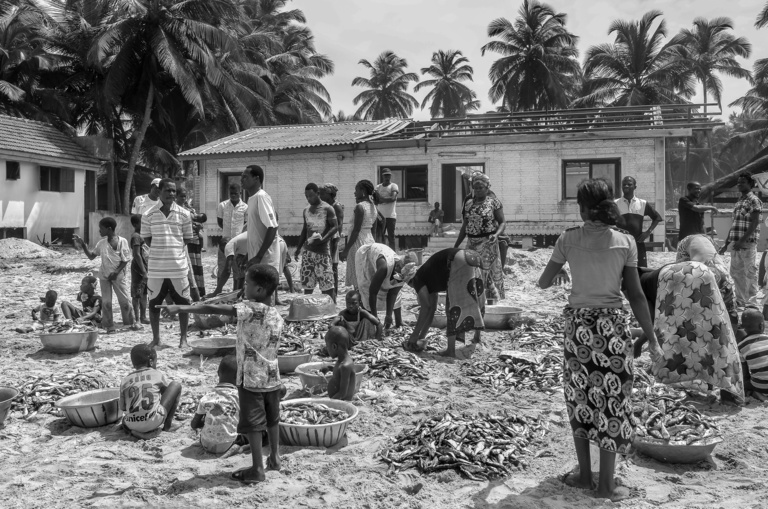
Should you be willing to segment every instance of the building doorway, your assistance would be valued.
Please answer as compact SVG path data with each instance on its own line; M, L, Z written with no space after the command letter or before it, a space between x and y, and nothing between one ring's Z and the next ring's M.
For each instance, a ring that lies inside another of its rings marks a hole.
M461 223L461 209L464 197L468 195L471 190L468 179L462 177L465 175L471 175L473 172L478 171L485 173L485 163L477 163L473 164L442 164L442 194L441 207L444 212L444 223Z

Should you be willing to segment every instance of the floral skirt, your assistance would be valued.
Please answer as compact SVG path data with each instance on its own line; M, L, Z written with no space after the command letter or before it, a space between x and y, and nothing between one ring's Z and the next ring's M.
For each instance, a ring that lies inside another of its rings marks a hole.
M498 241L492 241L487 237L468 237L467 244L467 249L475 251L479 253L482 263L482 268L486 285L486 297L489 299L499 300L505 298L503 274Z
M457 253L451 262L446 297L447 323L447 335L451 336L459 332L484 329L485 294L480 255L472 250L465 250Z
M566 307L564 312L565 318L564 361L564 391L567 410L574 437L593 441L601 449L622 454L629 453L634 436L631 400L633 381L633 347L629 324L629 314L621 308L585 308L577 309Z
M703 263L688 261L665 266L659 274L654 328L664 355L661 363L653 365L653 374L661 383L674 383L698 380L732 393L738 401L744 398L743 378L738 348L727 311L713 271Z

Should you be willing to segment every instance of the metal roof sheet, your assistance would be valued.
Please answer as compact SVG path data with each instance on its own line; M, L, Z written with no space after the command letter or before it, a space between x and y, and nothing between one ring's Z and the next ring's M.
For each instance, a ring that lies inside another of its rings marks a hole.
M22 118L0 115L0 151L17 152L54 158L61 160L63 164L77 165L77 163L100 166L101 161L90 154L70 137L50 124Z

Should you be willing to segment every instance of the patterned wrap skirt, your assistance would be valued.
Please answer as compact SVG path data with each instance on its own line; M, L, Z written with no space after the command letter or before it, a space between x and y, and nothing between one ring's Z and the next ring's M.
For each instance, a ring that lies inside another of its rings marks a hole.
M192 243L187 244L187 248L193 276L200 295L201 297L206 295L204 279L204 273L202 261L202 245L199 243Z
M654 328L663 353L663 360L653 366L653 374L661 383L674 383L698 380L732 393L741 402L744 398L743 377L738 348L725 304L719 290L716 276L708 266L700 262L688 261L665 266L661 270L659 275Z
M467 237L467 249L475 251L480 255L486 287L486 297L489 299L500 300L505 298L503 272L501 262L499 246L498 241L490 241L490 237Z
M457 333L472 330L484 330L484 322L483 318L486 301L480 255L476 252L469 250L464 250L457 253L450 264L448 285L446 295L447 325L447 335L453 335Z
M564 392L567 410L574 437L593 441L599 448L624 455L629 452L634 438L631 398L633 382L633 346L629 325L629 313L621 308L577 308L565 307L564 370Z

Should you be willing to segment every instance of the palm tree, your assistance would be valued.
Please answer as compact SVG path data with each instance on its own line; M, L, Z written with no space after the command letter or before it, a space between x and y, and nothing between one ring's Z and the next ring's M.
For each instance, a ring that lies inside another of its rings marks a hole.
M575 45L579 38L565 29L566 17L565 13L556 13L553 8L536 0L524 0L513 23L503 17L493 20L488 27L488 37L500 37L482 46L482 55L489 51L504 55L492 64L489 74L492 84L488 95L492 102L503 101L502 106L511 111L563 108L569 104L581 67L576 59L578 52Z
M345 114L343 110L339 110L336 114L332 115L328 122L333 123L339 123L344 122L357 121L361 120L357 114L349 115Z
M459 50L439 51L432 54L432 65L421 69L422 75L430 75L433 79L422 81L414 86L414 93L424 88L433 87L421 103L422 110L431 102L429 114L433 117L465 117L468 111L476 110L479 106L475 92L462 82L473 81L473 68L469 65L469 61Z
M755 26L757 28L762 28L768 24L768 4L767 2L759 14L756 21Z
M614 20L610 26L608 34L615 34L615 42L611 44L602 44L588 48L584 70L587 94L574 101L574 106L600 105L623 106L655 104L683 103L694 94L695 82L678 56L681 48L679 37L664 43L667 31L663 19L653 28L656 20L662 16L662 12L654 10L647 13L638 21Z
M352 82L352 86L359 86L368 88L353 99L355 105L361 103L355 115L367 120L375 120L393 117L400 118L406 118L410 116L414 107L418 107L418 103L414 97L407 93L408 82L418 82L418 76L414 73L406 73L407 61L391 51L383 51L372 64L364 58L358 62L370 70L370 78L356 77Z
M680 53L684 64L702 85L705 113L708 93L712 95L719 105L721 103L722 83L716 74L722 73L735 78L751 79L751 74L736 61L735 57L748 58L751 52L751 46L747 40L741 37L737 38L727 32L733 29L733 22L728 18L717 18L709 21L699 17L693 21L693 30L683 29L679 35L679 41L682 45Z

